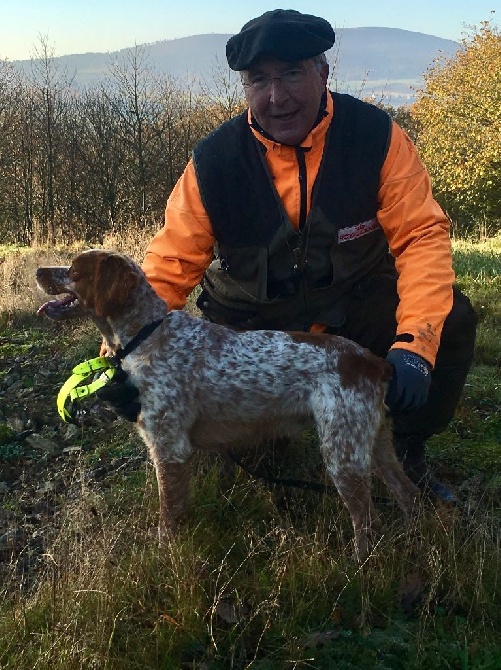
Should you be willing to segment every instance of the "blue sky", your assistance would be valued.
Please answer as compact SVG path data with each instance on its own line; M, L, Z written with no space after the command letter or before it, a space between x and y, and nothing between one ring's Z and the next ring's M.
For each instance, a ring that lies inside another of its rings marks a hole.
M378 26L400 28L460 41L468 27L489 19L499 0L381 0L361 0L338 2L331 0L306 0L281 4L279 0L270 2L255 0L252 4L234 0L90 0L0 0L0 59L26 59L33 55L41 37L46 38L56 56L94 51L105 52L141 44L205 33L236 33L247 20L276 7L289 8L325 17L336 28ZM494 16L494 21L498 26L501 19L501 7Z

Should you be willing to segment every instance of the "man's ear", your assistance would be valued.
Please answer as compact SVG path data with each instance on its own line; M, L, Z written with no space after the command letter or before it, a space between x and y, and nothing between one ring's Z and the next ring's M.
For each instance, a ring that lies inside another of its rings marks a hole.
M329 64L327 63L323 63L322 66L320 73L323 82L326 87L327 85L330 69Z
M108 255L102 259L97 268L94 285L94 309L96 316L101 317L113 316L119 313L126 303L132 290L136 288L139 282L139 278L124 258L118 255Z

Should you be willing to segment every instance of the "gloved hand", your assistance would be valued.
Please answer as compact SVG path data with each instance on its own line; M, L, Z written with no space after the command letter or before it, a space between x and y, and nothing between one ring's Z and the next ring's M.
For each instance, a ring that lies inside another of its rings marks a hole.
M389 384L385 400L386 404L392 412L411 410L416 409L424 405L427 401L431 380L431 365L419 355L404 349L391 349L386 358L393 368L393 376Z
M96 397L104 402L114 410L117 415L131 422L136 422L141 408L141 403L137 399L139 395L139 390L130 381L126 372L122 368L118 368L111 381L96 392Z

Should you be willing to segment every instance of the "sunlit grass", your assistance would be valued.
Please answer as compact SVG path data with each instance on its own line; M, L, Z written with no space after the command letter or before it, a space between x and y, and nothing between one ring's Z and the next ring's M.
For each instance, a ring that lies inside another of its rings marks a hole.
M376 486L377 502L385 526L382 537L362 567L352 560L352 534L349 517L337 496L304 491L271 489L238 469L234 478L222 477L219 460L198 458L191 495L192 513L189 521L174 541L159 549L155 535L158 502L153 468L146 462L137 471L114 477L100 485L82 483L77 495L61 493L59 510L47 532L47 545L28 570L24 552L3 559L0 611L0 669L19 670L147 670L192 668L202 670L305 668L355 670L443 670L496 670L501 667L500 628L501 555L499 530L501 413L500 366L500 302L501 238L480 243L453 241L453 251L459 286L467 292L480 316L476 358L459 409L448 431L430 441L432 464L450 474L466 502L466 514L444 507L425 505L411 529L404 529L399 512L382 486ZM51 327L31 316L42 300L32 277L38 264L66 262L80 248L3 250L0 325L5 325L2 356L11 361L30 341L40 348L53 346ZM128 425L119 425L98 439L89 428L78 439L85 447L75 465L76 474L117 458L128 458L142 452L141 442ZM58 353L63 371L92 353L97 338L90 325L58 331ZM103 247L120 249L140 260L145 243L133 230L127 237L105 239ZM287 456L285 465L302 477L301 452L315 445L311 438ZM4 498L2 512L9 513L20 501Z

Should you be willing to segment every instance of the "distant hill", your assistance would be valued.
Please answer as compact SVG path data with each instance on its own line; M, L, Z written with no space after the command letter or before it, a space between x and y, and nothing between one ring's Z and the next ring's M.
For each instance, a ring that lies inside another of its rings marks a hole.
M422 84L422 75L440 54L451 56L460 45L456 42L421 33L391 28L364 27L336 29L336 44L329 54L332 60L337 60L335 75L338 90L360 94L363 81L362 96L374 94L377 99L384 95L384 102L396 105L410 103L414 96L412 88ZM211 73L217 63L226 66L225 45L231 34L203 34L183 38L161 41L146 45L150 65L161 73L168 73L176 77L196 76L210 80ZM76 54L55 58L57 65L75 77L75 85L86 86L105 76L111 59L125 54L126 49L116 52ZM29 66L30 61L15 61L14 65L23 69Z

